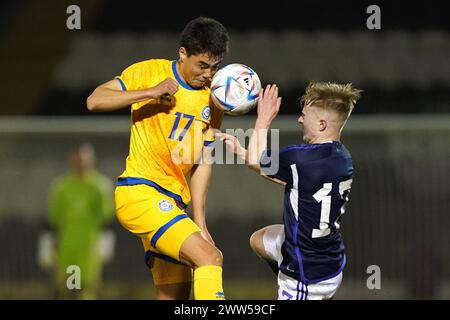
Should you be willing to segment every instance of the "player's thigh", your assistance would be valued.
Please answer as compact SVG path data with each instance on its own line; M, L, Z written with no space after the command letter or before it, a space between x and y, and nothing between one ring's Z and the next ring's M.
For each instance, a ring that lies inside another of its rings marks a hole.
M162 254L176 260L179 260L179 253L181 246L186 239L194 233L200 232L199 227L188 217L183 209L171 198L151 187L144 185L137 185L135 186L122 186L116 188L116 214L121 224L129 231L145 239L146 243L149 244L148 249L154 252Z
M179 300L181 299L186 300L190 298L192 282L192 270L190 267L169 262L159 258L154 258L153 266L151 269L153 280L156 290L156 296L158 300Z
M133 233L138 235L153 232L169 221L178 214L184 213L183 209L179 207L175 200L164 194L152 187L144 184L136 185L117 186L115 190L115 201L116 217L124 228Z
M341 272L336 276L332 278L316 283L308 285L308 291L307 300L329 300L333 298L342 283L343 273Z
M193 234L189 237L186 240L182 245L180 252L180 260L185 262L193 266L198 267L209 265L213 265L222 266L223 258L221 251L211 243L209 242L198 232Z
M188 299L190 292L190 286L192 281L192 269L188 266L153 250L148 239L145 235L141 235L141 240L146 253L145 257L145 261L151 272L154 284L157 289L157 295L165 298L163 299L169 299L170 296L174 299ZM189 288L189 292L186 292L188 287Z
M156 296L158 300L172 300L174 299L178 300L182 299L186 300L190 298L192 281L192 269L187 266L169 262L159 258L153 258L154 260L153 266L151 269L153 280L156 290Z
M116 187L116 214L120 222L126 229L140 237L144 247L147 265L150 267L155 286L162 288L163 292L185 292L184 287L192 281L192 271L190 267L179 263L179 251L182 244L191 234L201 231L197 225L189 218L181 207L171 198L146 185Z
M280 262L282 258L281 253L281 247L284 240L284 226L280 224L267 226L261 229L252 234L250 238L250 244L252 248L258 255L267 260L271 260L275 261Z

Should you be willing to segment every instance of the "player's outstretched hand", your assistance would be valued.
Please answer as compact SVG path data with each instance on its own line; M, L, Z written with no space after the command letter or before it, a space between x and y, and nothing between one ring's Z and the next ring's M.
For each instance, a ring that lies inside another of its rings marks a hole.
M154 98L160 98L165 99L170 101L171 97L172 96L178 91L179 87L179 86L178 82L171 78L167 78L154 87L150 88L151 92L151 96Z
M257 109L258 119L267 123L271 123L271 122L277 115L279 111L282 97L278 97L278 87L274 84L266 85L266 89L261 89L259 96L258 104Z
M221 139L219 140L226 144L230 151L238 156L245 161L246 157L247 151L244 147L243 148L239 141L235 136L225 133L218 133L215 135Z

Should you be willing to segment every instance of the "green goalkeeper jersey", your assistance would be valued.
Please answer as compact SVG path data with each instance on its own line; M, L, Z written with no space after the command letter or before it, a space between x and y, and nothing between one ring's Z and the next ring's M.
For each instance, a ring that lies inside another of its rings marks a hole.
M113 218L113 186L110 180L96 171L92 171L81 177L73 173L68 173L56 179L53 184L49 200L49 224L55 230L57 242L57 251L58 279L64 281L67 277L66 270L69 265L79 265L81 272L81 281L84 285L97 281L100 273L101 263L98 253L98 241L102 228Z

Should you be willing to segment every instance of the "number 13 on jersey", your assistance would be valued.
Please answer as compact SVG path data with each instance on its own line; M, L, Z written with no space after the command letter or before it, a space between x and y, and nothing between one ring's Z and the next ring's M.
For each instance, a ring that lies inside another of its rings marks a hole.
M312 234L312 238L317 238L326 236L330 234L331 230L329 227L330 220L331 202L331 197L332 183L324 183L322 188L313 195L313 197L317 202L321 203L321 213L320 220L319 229L313 229ZM340 209L341 216L345 210L344 208L345 204L348 200L348 194L349 194L352 182L352 178L339 183L339 193L341 198L344 202ZM339 224L335 221L334 223L337 228L339 228Z

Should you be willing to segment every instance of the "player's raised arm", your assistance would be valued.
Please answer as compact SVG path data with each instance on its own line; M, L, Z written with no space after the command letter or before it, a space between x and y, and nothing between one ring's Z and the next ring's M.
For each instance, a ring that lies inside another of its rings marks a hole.
M115 79L99 85L87 99L87 107L89 111L97 112L114 111L131 105L135 103L153 98L170 97L178 91L178 84L173 78L167 78L155 86L150 88L139 90L124 90L119 80Z
M252 169L265 178L271 181L282 185L286 185L286 182L275 178L268 177L261 169L259 163L254 165L250 165L248 159L248 151L241 145L236 137L232 135L225 133L218 133L217 135L222 142L226 144L230 151L237 155L240 159L244 160L248 167Z
M278 113L281 102L281 97L278 97L278 87L275 85L267 85L266 90L262 89L259 95L257 110L258 114L254 130L250 139L248 148L247 165L252 168L259 169L260 165L259 165L262 154L267 148L267 134L271 123Z

